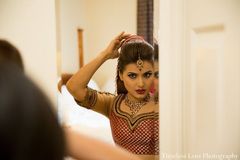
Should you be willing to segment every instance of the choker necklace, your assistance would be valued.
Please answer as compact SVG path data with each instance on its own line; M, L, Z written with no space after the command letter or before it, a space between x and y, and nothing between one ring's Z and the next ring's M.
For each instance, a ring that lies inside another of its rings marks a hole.
M131 116L133 117L142 107L143 106L148 102L149 102L150 97L149 93L142 101L138 101L136 102L129 99L127 95L126 94L125 101L125 105L128 106L131 112Z

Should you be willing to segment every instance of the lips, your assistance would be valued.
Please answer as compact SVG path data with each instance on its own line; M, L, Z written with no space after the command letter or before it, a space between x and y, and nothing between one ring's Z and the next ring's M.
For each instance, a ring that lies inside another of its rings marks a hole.
M147 91L144 89L139 89L135 91L139 94L143 94Z

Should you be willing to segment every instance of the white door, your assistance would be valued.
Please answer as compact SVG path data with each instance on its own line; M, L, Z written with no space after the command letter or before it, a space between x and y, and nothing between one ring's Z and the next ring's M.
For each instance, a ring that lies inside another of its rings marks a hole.
M183 125L184 129L183 136L184 153L190 153L190 159L196 159L196 156L200 156L203 159L211 159L215 156L228 155L238 156L240 160L240 0L186 0L185 7L185 29L186 50L184 72L185 72L184 83L183 117L184 117Z
M161 159L221 159L221 156L228 156L231 160L240 159L240 0L159 0L159 28L160 62L160 147Z

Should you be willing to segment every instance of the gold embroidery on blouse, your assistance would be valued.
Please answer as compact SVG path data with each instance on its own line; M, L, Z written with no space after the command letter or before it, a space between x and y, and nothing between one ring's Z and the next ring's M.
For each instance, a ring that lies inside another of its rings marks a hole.
M144 113L140 114L133 118L131 115L125 112L124 112L120 109L120 105L123 99L124 99L124 95L120 95L116 100L114 104L113 111L116 115L121 117L127 120L128 124L130 129L133 130L143 121L147 119L158 119L159 114L158 112L154 112L154 111L148 113Z
M75 100L78 104L79 105L88 109L92 109L96 103L97 101L97 91L88 87L87 88L87 92L85 96L83 101L81 101L81 102L75 99Z

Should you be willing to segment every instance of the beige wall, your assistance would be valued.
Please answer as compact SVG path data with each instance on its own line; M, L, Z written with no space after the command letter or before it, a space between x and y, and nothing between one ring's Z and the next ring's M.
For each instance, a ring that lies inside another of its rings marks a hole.
M84 60L85 64L88 62L102 50L104 49L112 38L121 31L125 31L131 33L136 33L136 0L67 0L69 1L63 0L46 0L42 1L36 0L6 1L0 1L0 23L0 38L4 38L10 41L19 48L22 53L27 74L31 76L34 81L40 85L55 104L56 102L57 65L57 60L61 66L58 72L69 72L73 73L77 71L78 67L77 29L81 27L84 31ZM101 86L110 77L115 77L115 72L116 60L112 60L105 63L95 75L94 80ZM57 58L56 54L57 50L60 56ZM54 15L56 10L57 16Z
M24 61L26 72L47 94L51 99L54 104L56 104L56 80L57 76L56 69L56 44L55 9L55 0L23 0L19 1L15 0L0 0L0 37L8 40L18 47L22 54L22 56Z
M102 0L100 1L92 0L87 3L91 3L91 8L88 13L89 17L92 21L89 21L89 26L92 30L89 30L89 38L87 42L89 48L88 52L95 56L98 53L108 45L109 41L119 33L122 31L125 31L131 33L136 33L136 16L137 4L136 0ZM116 67L116 60L111 60L105 63L104 63L100 70L95 74L95 78L97 82L101 87L109 77L115 77ZM90 60L91 56L86 57L86 62Z
M62 72L69 72L73 73L77 71L78 67L78 59L77 36L77 28L82 28L84 31L83 37L84 35L84 63L86 64L102 50L107 46L110 41L114 36L122 31L124 31L135 34L136 32L136 16L137 4L136 0L71 0L60 0L60 30L61 38ZM116 60L112 60L107 62L98 70L93 78L100 86L104 84L107 79L111 77L115 77L115 72Z
M87 0L57 0L58 8L58 13L59 20L58 24L59 30L58 34L60 35L58 40L60 41L60 48L59 48L61 59L61 71L63 72L67 72L74 73L77 69L79 64L78 63L78 50L77 46L78 40L77 33L77 29L80 28L84 29L87 28L87 23L86 25L87 20L86 13L87 8L85 1ZM85 43L85 38L84 40L84 45Z

